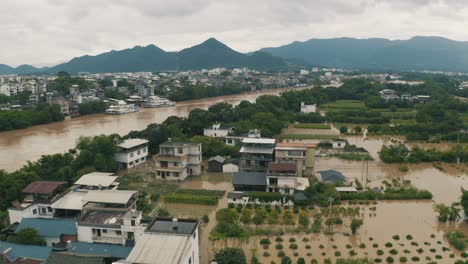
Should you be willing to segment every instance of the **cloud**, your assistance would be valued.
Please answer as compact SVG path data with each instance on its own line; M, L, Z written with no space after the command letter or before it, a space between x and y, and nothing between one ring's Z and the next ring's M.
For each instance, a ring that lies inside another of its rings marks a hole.
M215 37L238 51L252 51L263 47L283 45L297 40L306 40L312 38L353 37L363 38L380 37L395 39L403 39L418 35L438 35L460 40L468 40L468 33L465 29L468 19L468 11L465 0L264 0L106 0L3 0L0 12L0 63L15 65L27 63L34 64L63 61L86 54L96 54L114 49L122 49L139 45L154 44L166 50L179 50L199 43L210 37Z

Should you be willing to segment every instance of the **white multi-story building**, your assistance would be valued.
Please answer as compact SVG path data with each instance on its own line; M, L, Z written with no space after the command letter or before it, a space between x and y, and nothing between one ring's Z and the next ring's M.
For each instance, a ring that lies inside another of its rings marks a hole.
M128 139L120 143L122 144L117 145L119 149L114 155L115 160L117 161L120 169L126 169L134 167L142 163L146 162L148 154L148 141L143 139Z
M85 213L77 222L77 238L79 242L98 243L116 244L127 245L134 245L142 235L146 227L146 225L141 224L142 214L141 212L132 210L130 211L123 209L110 209L108 210L91 210Z
M297 163L269 163L267 171L267 191L272 192L279 192L283 194L294 194L295 190L303 191L309 186L309 182L307 178L303 178L298 176L297 169Z
M172 264L199 264L199 240L198 227L199 223L197 220L185 219L170 219L156 218L153 222L149 224L143 235L139 238L127 259L125 263L132 264L138 264L142 263L149 264L159 264L163 263Z
M204 136L212 137L223 138L227 136L234 131L232 127L225 127L223 126L219 123L214 123L211 128L204 128Z
M316 108L316 104L308 105L307 105L303 102L301 102L301 110L299 110L303 113L307 113L305 114L311 113L315 113L317 109Z
M202 150L202 145L197 143L183 142L172 142L170 140L160 145L159 153L156 157L156 174L157 178L173 180L183 180L190 175L199 175L201 172Z

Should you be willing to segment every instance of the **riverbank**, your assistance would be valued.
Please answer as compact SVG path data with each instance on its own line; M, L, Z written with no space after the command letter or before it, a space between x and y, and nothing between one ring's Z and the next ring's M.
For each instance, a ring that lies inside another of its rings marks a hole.
M235 105L244 100L253 101L259 96L264 95L277 95L284 91L305 89L313 87L289 87L291 88L272 89L233 95L207 98L180 102L174 107L143 109L138 112L130 114L117 116L100 114L94 114L45 125L40 125L20 130L0 132L0 170L4 170L10 172L20 168L28 161L35 161L43 155L66 152L70 149L75 147L76 140L80 137L89 137L104 134L111 134L116 133L120 135L124 135L133 130L141 130L151 123L162 123L167 117L172 116L186 117L192 109L197 108L205 109L214 104L222 102L226 102Z

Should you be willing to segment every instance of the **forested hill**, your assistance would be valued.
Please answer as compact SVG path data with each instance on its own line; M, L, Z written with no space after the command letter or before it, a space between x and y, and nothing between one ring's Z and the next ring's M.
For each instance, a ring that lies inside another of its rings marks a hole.
M87 55L75 58L65 63L60 64L50 68L39 68L27 69L27 73L35 72L39 72L55 73L60 71L64 71L72 73L85 72L95 73L116 72L150 72L169 71L210 69L220 67L230 68L247 67L251 69L264 70L287 70L288 64L282 59L263 52L256 52L249 55L238 52L230 48L212 37L206 41L198 45L176 52L168 52L161 49L154 45L149 45L144 47L138 46L128 49L116 51L112 51L93 56ZM0 74L7 74L16 73L21 74L25 73L19 68L13 68L6 65L0 65Z
M266 48L260 50L282 58L297 61L301 61L310 66L337 67L340 68L372 70L420 71L424 70L443 71L451 71L468 72L468 42L455 41L439 37L414 37L408 40L392 40L375 38L371 39L338 38L330 39L312 39L302 42L294 42L290 44L278 47Z

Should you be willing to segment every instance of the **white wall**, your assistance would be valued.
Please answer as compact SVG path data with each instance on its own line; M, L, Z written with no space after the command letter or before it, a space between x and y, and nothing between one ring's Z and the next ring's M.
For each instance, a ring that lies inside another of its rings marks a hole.
M213 137L224 137L228 136L229 132L229 129L219 129L205 128L204 131L204 136Z
M139 164L146 162L148 154L148 147L144 146L144 147L139 148L131 152L118 152L114 154L114 159L118 162L127 164L127 168L131 168ZM133 157L131 157L131 154L133 154ZM144 158L143 162L141 159ZM132 165L129 164L132 162ZM140 152L140 154L137 153Z
M17 209L9 208L8 210L10 221L10 223L18 222L19 223L24 218L53 218L54 213L54 209L53 208L51 213L47 209L51 205L43 204L35 204L22 209ZM46 212L47 213L42 213L42 208L46 208ZM34 214L34 210L36 210L36 214Z
M237 172L239 171L239 167L237 165L233 164L226 164L224 165L223 166L223 173L232 173Z

